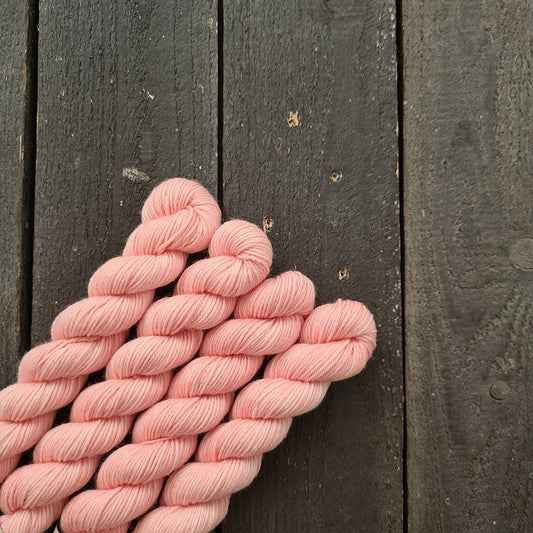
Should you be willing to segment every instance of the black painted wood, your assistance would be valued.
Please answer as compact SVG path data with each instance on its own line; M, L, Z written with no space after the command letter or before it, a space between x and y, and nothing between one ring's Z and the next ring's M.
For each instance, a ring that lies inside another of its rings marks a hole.
M533 24L533 7L530 2L443 2L417 0L404 3L405 222L407 427L409 532L533 532L533 439L531 414L533 410L531 352L532 343L533 237L531 126L533 119L533 91L531 79Z
M379 330L379 347L363 374L347 382L332 385L325 403L313 413L296 420L287 439L280 448L265 457L261 474L249 489L233 497L228 517L220 528L221 533L389 531L402 531L402 374L399 236L399 205L396 76L395 5L394 1L328 2L224 2L223 53L223 197L227 217L243 217L263 226L274 243L274 272L298 268L315 281L319 304L341 297L359 299L374 312Z
M35 14L33 2L29 1L9 1L4 3L0 20L0 77L1 81L0 104L0 123L2 132L0 139L0 321L2 327L0 337L0 387L5 387L15 379L20 356L28 346L30 309L29 278L31 274L31 218L33 190L35 143L34 139L35 121L34 67L36 49Z
M62 308L86 295L88 281L93 271L106 260L120 253L130 232L140 221L140 210L148 194L159 181L179 175L199 180L216 195L217 181L217 15L216 2L125 2L46 0L40 6L38 145L36 188L32 341L36 343L48 339L50 323Z

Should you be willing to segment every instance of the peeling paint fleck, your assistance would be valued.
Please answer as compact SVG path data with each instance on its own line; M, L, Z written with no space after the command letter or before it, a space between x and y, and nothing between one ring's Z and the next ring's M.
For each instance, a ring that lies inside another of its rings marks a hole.
M338 276L341 281L349 278L349 272L347 268L343 268L343 269L339 271Z
M122 172L122 176L134 182L145 182L150 181L150 177L145 173L141 171L134 168L124 168Z
M343 174L339 171L335 171L331 173L330 179L334 182L339 182L342 178Z
M286 120L290 128L299 126L299 124L298 111L290 111L289 114L289 118Z
M272 218L268 218L264 217L263 220L263 230L265 233L269 233L273 226L274 222Z

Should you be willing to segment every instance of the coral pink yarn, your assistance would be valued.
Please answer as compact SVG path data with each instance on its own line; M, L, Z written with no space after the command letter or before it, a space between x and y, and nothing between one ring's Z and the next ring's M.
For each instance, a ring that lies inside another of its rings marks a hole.
M239 299L234 313L235 317L207 333L198 358L190 362L177 373L169 390L168 399L157 404L142 415L135 425L133 436L135 444L127 445L113 453L103 464L98 475L97 484L98 490L82 492L66 506L61 519L62 532L67 533L108 530L127 531L130 521L147 511L155 502L162 486L163 478L185 462L194 452L197 435L217 425L230 409L234 391L246 384L261 366L264 356L286 349L297 341L305 318L313 309L315 293L312 282L299 272L288 272L264 282L258 288Z
M59 515L66 502L66 498L83 487L96 471L101 455L110 451L124 439L133 421L133 415L150 407L160 400L167 391L175 368L184 364L194 356L200 345L204 330L211 328L227 319L234 309L236 297L256 287L268 274L272 260L272 249L267 237L258 227L243 221L230 221L221 226L215 233L209 247L210 258L199 261L185 270L177 284L175 296L154 302L138 325L139 337L122 346L109 361L106 374L107 381L94 385L83 391L74 403L71 413L71 423L58 426L47 433L38 444L34 453L34 464L21 467L8 477L1 490L0 505L6 516L0 517L0 525L5 533L45 531ZM122 501L115 495L108 505L116 510L102 509L103 514L118 514L131 505L131 500ZM121 465L118 472L142 467L142 456L126 458L136 463ZM160 419L160 425L169 424L169 418ZM98 522L93 520L96 530L100 529Z
M229 422L220 425L206 434L198 447L195 462L188 463L170 477L162 493L161 506L144 517L135 529L135 533L208 533L226 516L230 495L250 484L259 471L262 455L276 447L286 436L293 417L307 412L317 407L324 397L330 382L348 378L362 371L375 346L376 331L372 315L361 303L340 300L335 303L322 306L314 310L305 322L299 343L274 358L266 368L264 378L250 383L238 395L233 406Z
M0 392L0 482L16 467L21 453L35 445L53 423L56 410L69 404L81 390L88 374L104 367L112 355L125 340L129 329L138 321L153 300L155 289L176 279L185 266L186 254L203 250L220 224L220 210L211 195L200 184L177 178L163 183L154 190L144 205L141 225L130 235L122 256L110 260L97 270L90 281L87 298L68 307L56 317L51 329L51 341L29 351L20 363L18 382Z

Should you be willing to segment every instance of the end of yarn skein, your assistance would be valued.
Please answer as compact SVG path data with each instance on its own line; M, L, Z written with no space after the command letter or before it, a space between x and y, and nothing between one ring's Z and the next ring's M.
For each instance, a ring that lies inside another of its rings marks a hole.
M193 263L182 275L176 286L176 293L198 293L205 292L226 297L236 297L245 294L260 284L269 273L273 257L272 246L267 236L254 224L241 220L232 220L225 223L217 229L212 238L208 249L210 258Z
M377 332L373 316L367 308L362 303L355 301L338 299L336 302L322 305L313 310L307 319L302 329L301 341L307 343L324 343L354 338L359 340L364 339L372 350L376 347L376 336Z
M195 253L204 250L208 245L214 233L221 223L221 212L215 199L204 187L193 181L181 178L174 178L163 182L153 190L144 205L142 212L142 224L130 235L124 251L124 255L160 254L166 251L178 251L186 253Z

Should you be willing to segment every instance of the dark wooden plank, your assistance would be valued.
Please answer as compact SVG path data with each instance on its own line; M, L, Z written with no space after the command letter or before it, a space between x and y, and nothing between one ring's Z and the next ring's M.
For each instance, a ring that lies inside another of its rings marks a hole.
M32 340L36 343L47 340L52 320L62 308L86 295L88 281L93 271L106 260L120 253L130 232L140 221L140 209L151 189L161 180L178 175L199 180L216 194L217 178L217 67L216 2L130 2L47 0L41 2L40 24L38 142L36 193Z
M533 15L532 2L443 2L417 0L404 3L405 111L406 319L409 532L533 532L533 439L531 414L533 410L531 351L533 332L531 325L533 288L533 238L531 126L533 119L533 90L531 82Z
M260 476L246 491L234 496L221 532L291 532L402 531L402 380L398 182L397 177L395 3L391 1L291 2L225 2L223 37L224 94L223 156L224 206L228 217L242 216L263 226L273 240L275 273L297 267L316 282L319 304L341 297L362 300L374 312L379 330L379 347L364 374L348 382L332 385L326 402L315 412L296 420L288 438L279 449L266 456Z
M31 219L30 212L33 194L33 182L35 163L35 112L34 91L35 39L36 35L33 2L27 1L5 1L0 18L0 75L2 82L2 90L0 94L0 121L2 132L0 139L0 229L0 321L2 325L0 349L0 388L5 387L15 379L19 360L29 341L29 303L28 282L31 252Z

